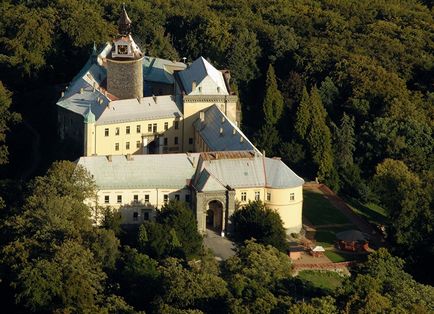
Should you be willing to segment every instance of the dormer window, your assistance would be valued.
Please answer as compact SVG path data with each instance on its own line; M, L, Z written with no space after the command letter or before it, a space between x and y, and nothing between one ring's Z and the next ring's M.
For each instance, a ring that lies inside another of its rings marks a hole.
M117 53L121 55L127 55L128 53L128 46L126 45L117 45L118 50Z

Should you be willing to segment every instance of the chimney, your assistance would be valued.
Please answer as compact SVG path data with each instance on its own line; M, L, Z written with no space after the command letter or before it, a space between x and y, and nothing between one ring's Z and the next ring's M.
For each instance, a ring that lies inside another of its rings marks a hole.
M205 119L205 112L204 111L200 111L199 114L200 121L203 123Z
M222 125L225 121L225 117L222 117L221 121Z
M223 136L223 128L220 128L219 132L220 136Z
M240 139L240 143L243 143L244 141L244 139L241 135Z
M62 90L61 95L61 97L64 97L64 93L65 94Z
M107 155L107 158L108 162L112 162L112 155Z
M232 133L234 135L236 135L236 130L237 129L233 128Z
M192 90L193 92L196 88L196 84L197 86L196 81L193 81L192 84Z
M267 157L266 156L265 150L262 150L263 157Z
M80 94L83 94L84 91L83 88L80 88Z

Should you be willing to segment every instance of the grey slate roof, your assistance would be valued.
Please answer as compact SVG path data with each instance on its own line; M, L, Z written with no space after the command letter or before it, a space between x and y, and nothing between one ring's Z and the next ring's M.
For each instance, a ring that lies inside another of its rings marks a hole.
M205 118L203 123L198 119L195 121L194 126L206 144L207 144L211 151L231 151L254 150L259 152L258 150L235 124L228 119L226 115L218 109L217 105L213 105L205 111ZM222 129L223 133L219 133Z
M225 190L227 186L234 188L264 187L277 188L288 188L300 186L305 182L291 170L279 159L266 158L255 152L239 152L237 156L234 152L217 152L222 157L215 159L209 158L212 153L167 154L159 155L133 155L130 161L124 155L112 156L110 162L106 156L99 156L81 157L77 163L87 169L93 176L99 189L130 189L139 188L144 189L153 188L182 189L188 185L191 179L197 191L220 191Z
M164 96L156 96L155 99L152 97L146 97L142 98L140 104L137 99L129 99L112 101L105 111L100 116L96 124L106 124L124 122L133 121L137 121L153 119L170 118L181 117L182 113L175 100L174 96L168 95Z
M186 64L180 62L176 62L169 60L151 57L146 55L143 59L143 70L144 80L149 81L168 84L173 84L174 82L173 74L175 70L182 70L186 68Z
M202 57L198 57L188 68L178 73L181 80L186 93L189 95L198 95L202 94L209 95L227 95L229 94L227 90L225 82L222 73L214 67L206 60ZM197 87L201 86L201 92L198 91L198 87L196 90L192 90L192 84L194 80ZM219 87L219 92L217 91L217 87Z
M78 160L77 164L86 168L93 176L99 189L107 189L156 188L181 189L185 187L194 174L195 170L191 158L185 154L167 154L163 155L132 155L133 160L127 160L126 156L121 155L117 156L111 156L112 160L110 162L106 156L100 156L82 157Z
M206 156L213 153L201 153L201 162L199 171L206 171L218 181L225 186L229 186L233 188L265 187L276 188L288 188L300 186L304 183L304 180L298 176L279 159L270 158L264 157L257 153L252 154L251 157L233 158L225 158L223 152L218 152L223 158L213 159ZM199 181L194 180L197 189Z
M200 173L196 186L197 191L223 191L227 188L214 177L205 169Z

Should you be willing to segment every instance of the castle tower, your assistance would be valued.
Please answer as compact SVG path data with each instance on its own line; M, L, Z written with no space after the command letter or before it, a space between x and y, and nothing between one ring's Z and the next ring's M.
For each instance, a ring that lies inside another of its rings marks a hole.
M84 119L84 156L91 156L95 154L95 116L92 112L90 106L89 109L87 113L85 114Z
M134 41L131 35L131 21L128 16L124 7L118 22L118 35L113 41L112 50L107 57L107 91L120 99L143 98L143 71L142 64L143 54L140 49Z

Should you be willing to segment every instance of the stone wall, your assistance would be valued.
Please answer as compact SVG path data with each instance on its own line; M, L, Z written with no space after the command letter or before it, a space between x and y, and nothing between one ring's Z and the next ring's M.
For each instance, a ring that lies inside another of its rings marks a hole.
M107 59L107 91L120 99L143 98L143 75L142 58L137 60L119 61L117 60Z

